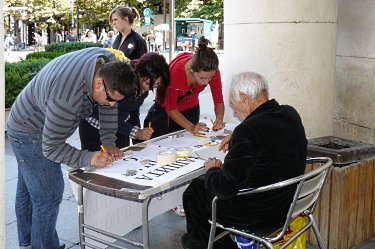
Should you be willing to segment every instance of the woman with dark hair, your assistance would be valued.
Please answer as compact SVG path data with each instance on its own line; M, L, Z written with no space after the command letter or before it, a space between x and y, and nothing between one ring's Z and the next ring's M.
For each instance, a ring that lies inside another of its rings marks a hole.
M140 58L143 54L147 52L147 47L145 42L143 38L136 32L132 28L134 23L140 21L140 16L137 10L133 7L117 6L111 12L109 16L109 22L113 27L113 28L119 32L114 41L112 47L121 51L125 54L126 57L132 60Z
M131 123L129 119L131 113L134 113L139 110L150 90L157 89L156 96L159 99L164 100L166 95L165 94L168 87L170 78L168 65L164 57L156 53L145 53L140 59L131 61L131 64L138 76L138 81L136 94L132 96L126 96L123 100L118 102L118 127L116 145L119 149L130 145L129 137L133 138L133 143L137 142L137 140L149 140L153 132L153 128L146 126L142 129L138 126ZM95 151L100 150L101 140L100 142L99 134L98 117L97 108L95 108L92 116L88 118L81 120L79 129L81 144L81 148L86 150Z
M154 131L152 137L157 137L172 132L185 129L194 134L201 134L208 131L206 124L199 122L200 111L199 102L199 93L204 90L207 85L210 85L212 95L215 108L214 110L216 118L213 124L213 129L218 130L224 127L223 119L224 115L224 105L223 101L221 77L218 68L218 58L215 52L211 48L207 47L208 41L203 35L198 42L198 47L195 54L189 53L180 53L169 65L171 81L169 86L166 90L166 98L162 99L157 96L155 104L150 112L153 116L149 117Z

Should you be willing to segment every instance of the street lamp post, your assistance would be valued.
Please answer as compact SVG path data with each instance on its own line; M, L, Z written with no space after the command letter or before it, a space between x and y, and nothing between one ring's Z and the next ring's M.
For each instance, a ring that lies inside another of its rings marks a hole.
M11 17L9 13L8 18L8 32L10 35L11 31Z
M174 32L175 26L174 16L175 4L175 0L169 0L169 8L170 13L169 20L169 28L170 26L169 35L169 61L172 61L173 56L174 52L175 42L175 30Z
M48 39L48 44L50 44L52 40L51 41L51 36L54 34L52 34L50 25L56 23L56 22L53 18L52 16L46 21L48 25L47 31Z
M70 27L74 28L74 0L71 0L72 7L71 8L71 20L72 26Z

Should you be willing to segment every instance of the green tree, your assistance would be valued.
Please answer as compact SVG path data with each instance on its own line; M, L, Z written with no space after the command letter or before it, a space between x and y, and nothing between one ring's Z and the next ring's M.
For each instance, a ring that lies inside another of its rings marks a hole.
M79 22L87 25L91 28L98 24L102 24L102 26L109 26L108 19L111 10L118 5L122 5L133 6L137 8L140 11L143 6L143 0L127 0L125 4L124 1L120 0L76 0L75 4L76 8L79 12ZM140 13L141 17L142 15L141 11Z
M74 5L73 11L76 22L78 17L79 24L84 24L91 28L99 24L109 27L108 21L108 17L111 10L118 5L126 5L136 7L140 13L141 18L143 19L143 10L148 7L155 11L157 7L162 9L163 3L165 3L167 12L169 12L169 0L127 0L125 4L123 0L46 0L4 0L4 6L11 7L27 7L25 13L28 20L37 23L37 31L48 27L46 21L51 17L55 19L56 23L50 24L52 30L60 29L64 26L71 26L71 16L72 2ZM223 0L175 0L175 17L197 17L217 21L222 24L223 18ZM22 11L5 11L5 16L10 15L16 20L21 20Z
M12 16L15 21L15 25L17 25L19 19L20 21L23 17L26 21L30 21L41 24L36 26L39 30L47 27L46 19L47 20L52 17L56 20L56 24L50 24L53 26L50 28L58 27L59 24L65 24L67 20L63 18L69 12L71 4L65 0L4 0L4 6L9 7L26 7L27 9L23 11L17 10L9 10L5 11L5 16L9 15ZM17 31L17 26L13 28Z
M193 17L206 19L210 20L217 21L222 24L223 20L223 0L193 0L189 1L185 0L176 0L175 7L175 16L182 17Z

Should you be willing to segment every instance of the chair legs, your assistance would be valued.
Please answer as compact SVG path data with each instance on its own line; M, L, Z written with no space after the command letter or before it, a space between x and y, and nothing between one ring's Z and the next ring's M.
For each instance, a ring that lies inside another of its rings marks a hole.
M213 248L213 244L215 239L216 227L215 225L211 225L210 235L209 236L208 249L212 249Z
M312 227L320 248L321 249L325 249L325 246L322 239L319 231L312 214L310 214L309 217L312 222Z

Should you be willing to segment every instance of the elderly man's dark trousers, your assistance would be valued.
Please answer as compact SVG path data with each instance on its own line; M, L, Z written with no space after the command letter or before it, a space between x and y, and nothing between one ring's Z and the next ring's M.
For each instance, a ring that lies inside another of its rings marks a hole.
M204 180L199 178L192 181L188 188L185 191L183 195L183 205L186 213L187 229L187 233L182 237L182 241L184 248L195 249L207 248L210 230L210 225L208 221L211 217L211 205L213 197L204 187ZM232 241L228 235L214 243L214 249L237 249L236 243ZM227 205L220 205L220 208L231 208L227 211L232 211L230 200ZM219 228L217 232L223 231Z

